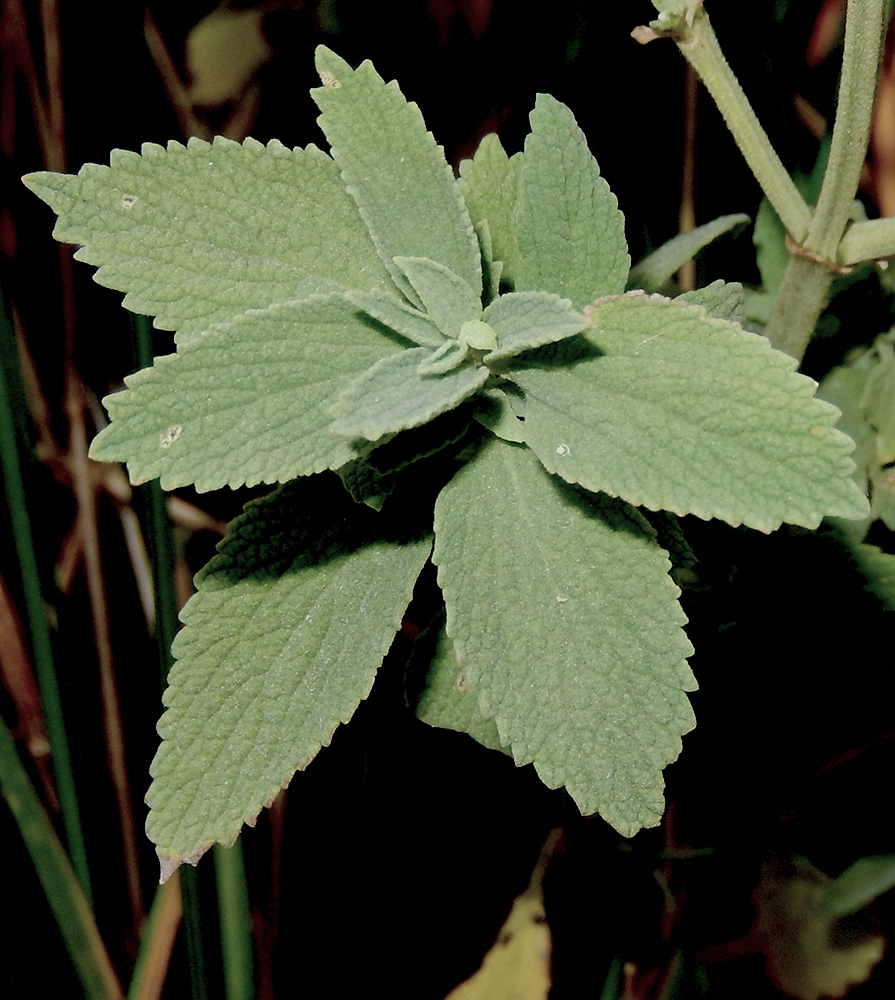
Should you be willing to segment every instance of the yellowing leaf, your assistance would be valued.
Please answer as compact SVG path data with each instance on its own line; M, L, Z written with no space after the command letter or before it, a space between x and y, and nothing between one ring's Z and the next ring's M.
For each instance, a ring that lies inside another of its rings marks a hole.
M451 991L446 1000L547 1000L551 985L550 965L552 941L544 910L540 889L530 887L514 901L510 914L500 930L493 946L485 956L482 965L474 975Z
M186 61L191 79L190 97L195 106L214 108L239 98L250 84L258 70L271 58L272 52L262 32L263 12L257 9L233 10L221 7L213 11L199 21L186 37Z

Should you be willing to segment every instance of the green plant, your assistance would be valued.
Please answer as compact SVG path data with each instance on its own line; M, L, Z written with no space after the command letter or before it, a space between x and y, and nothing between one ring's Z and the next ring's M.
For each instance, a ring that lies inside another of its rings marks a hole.
M639 268L641 289L631 290L622 216L569 109L546 95L538 97L524 150L510 157L491 135L455 178L414 106L365 63L357 70L320 47L316 99L332 153L218 139L113 153L110 168L87 164L78 175L31 174L25 182L58 212L57 239L82 245L77 258L99 266L97 281L128 293L124 304L176 332L178 351L128 379L126 392L106 398L112 421L91 446L95 459L126 461L134 483L158 477L165 488L284 484L247 508L202 574L178 636L153 776L148 827L166 876L183 861L195 862L215 842L229 843L366 697L426 562L436 564L447 611L416 710L425 721L465 731L534 765L547 785L566 787L584 813L599 812L625 836L660 821L663 771L694 722L685 692L694 687L671 564L688 558L674 515L690 513L768 532L786 522L814 529L824 516L865 519L868 503L852 478L851 441L834 427L838 415L788 357L745 328L741 286L719 282L672 299L656 291L694 248L665 248L665 269ZM711 31L704 13L679 3L653 26L682 34Z

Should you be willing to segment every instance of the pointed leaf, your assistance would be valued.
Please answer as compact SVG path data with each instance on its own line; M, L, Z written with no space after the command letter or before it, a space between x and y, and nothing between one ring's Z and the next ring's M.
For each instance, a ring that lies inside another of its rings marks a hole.
M525 438L547 469L571 482L619 496L636 505L728 521L771 532L784 521L815 528L824 516L863 517L867 502L850 477L852 442L835 428L838 411L814 397L815 382L795 372L795 361L769 347L766 340L733 324L707 316L702 307L680 304L659 296L631 293L606 299L592 310L593 329L586 336L603 352L566 367L514 371L512 377L525 390Z
M493 439L443 489L436 503L436 562L447 607L447 632L453 638L459 663L485 714L494 717L502 740L510 742L517 763L533 762L548 786L565 785L585 814L597 811L625 836L659 822L663 807L661 769L680 753L681 735L693 727L692 710L683 692L695 686L685 658L691 650L681 627L685 620L676 599L678 591L668 576L669 563L642 517L622 502L578 492L545 475L528 449Z
M438 415L454 408L484 385L489 375L487 368L465 365L440 375L421 375L418 371L420 363L432 353L425 348L412 348L383 359L358 378L340 394L330 413L336 418L330 426L334 434L374 441L386 434L422 425Z
M157 328L177 331L181 343L248 310L346 287L366 290L391 288L391 283L333 161L314 147L290 150L275 140L266 146L249 138L242 144L219 137L211 143L191 138L187 146L171 141L166 147L144 143L141 155L121 150L112 151L110 167L87 163L76 176L46 172L28 175L24 182L60 215L54 234L59 241L82 244L76 259L101 266L95 277L99 284L126 292L125 307L154 317Z
M895 887L895 854L868 856L860 858L834 880L824 886L820 902L820 909L824 916L834 918L857 912L879 896Z
M443 152L427 129L416 103L407 102L395 82L386 85L368 60L355 71L329 48L318 46L315 62L324 85L310 92L322 113L318 121L331 145L333 157L340 166L346 184L357 205L383 261L399 288L417 305L420 299L394 261L396 256L425 257L447 266L481 295L482 277L478 243L467 208Z
M330 433L327 409L354 379L382 358L393 354L397 345L364 320L352 304L337 296L279 305L241 316L180 347L179 353L155 359L154 365L125 379L128 390L105 398L112 422L93 442L90 455L101 461L126 461L133 483L159 477L165 490L193 483L200 490L283 481L340 466L357 456L349 442Z
M479 317L482 311L480 297L469 284L443 265L424 258L396 257L395 262L410 282L433 321L445 336L456 339L463 323Z
M494 329L498 339L498 346L485 357L488 364L513 356L523 351L567 338L586 329L590 324L588 317L574 309L570 300L545 292L521 292L504 295L492 302L484 312L483 319Z
M521 407L522 399L513 399L505 389L507 385L513 385L506 382L504 387L491 387L484 389L477 400L476 419L498 437L511 442L525 443L524 426L520 413L515 412L513 403Z
M628 288L645 290L649 292L660 291L679 269L695 257L697 253L719 236L751 222L749 216L744 214L733 214L719 217L695 229L682 233L663 244L631 269L627 284Z
M368 695L381 659L388 651L430 547L404 509L379 514L354 504L334 475L284 487L247 508L198 579L198 591L181 614L185 625L173 648L178 661L171 671L159 731L164 740L153 763L147 828L167 875L183 860L194 864L213 842L232 844L244 823L253 824L261 808L330 741L338 724L349 720L360 700Z
M630 265L624 234L624 221L616 201L588 148L586 140L569 109L548 95L539 95L531 119L531 134L526 138L519 179L517 222L520 259L515 271L517 291L542 290L559 293L580 309L601 295L622 292Z
M519 249L515 217L519 169L521 165L521 153L508 158L496 134L492 133L484 137L472 159L463 160L460 165L460 187L475 225L486 223L490 238L492 259L502 262L501 278L512 285L519 258Z
M350 291L345 294L346 298L370 316L401 335L421 346L440 348L445 342L445 337L428 315L413 307L397 301L392 296L380 293L369 293Z

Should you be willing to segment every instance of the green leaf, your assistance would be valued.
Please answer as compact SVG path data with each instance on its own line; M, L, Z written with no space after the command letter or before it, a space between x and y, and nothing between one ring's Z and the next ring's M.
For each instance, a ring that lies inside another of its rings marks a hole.
M445 337L428 315L413 307L396 300L390 295L379 293L366 293L355 291L345 292L345 297L372 318L394 331L421 346L440 348L445 342Z
M855 518L866 516L866 500L851 478L853 443L834 427L839 412L814 396L815 382L795 372L795 361L770 348L766 340L731 323L709 317L701 307L638 293L605 299L590 312L594 328L586 335L600 350L569 367L519 370L510 376L525 390L525 437L547 469L590 490L621 496L632 504L745 524L768 533L785 521L814 528L827 515Z
M669 563L643 519L627 505L609 498L589 496L546 476L528 449L494 439L449 482L436 501L436 562L447 608L447 632L454 641L457 657L484 715L495 718L501 741L511 744L517 764L533 761L542 779L551 787L565 785L585 814L597 811L625 836L659 822L663 808L661 769L680 753L681 735L693 727L692 710L683 692L696 686L685 659L691 649L681 627L685 619L676 599L678 591L668 576Z
M248 138L242 145L220 137L212 143L190 138L189 143L143 144L142 154L113 150L110 167L87 163L77 175L38 173L27 176L24 182L60 216L53 234L61 241L82 244L75 258L101 267L95 277L99 284L127 293L123 304L133 311L154 316L157 328L177 331L181 344L249 310L347 287L363 290L394 289L332 159L314 147L290 150L275 140L266 146Z
M521 400L513 400L503 388L494 386L484 389L477 400L476 419L498 437L511 442L524 443L525 439L521 414L514 410L513 403L521 406ZM512 382L506 385L512 386Z
M523 351L559 341L585 330L590 324L588 317L573 308L571 301L554 294L543 292L522 292L507 294L498 298L486 308L483 318L497 335L497 347L484 358L488 364L511 357Z
M533 290L555 292L571 300L580 309L597 297L623 291L630 264L624 234L624 220L615 198L604 179L569 108L547 95L539 95L531 119L531 132L526 139L519 178L517 225L520 259L514 270L516 291Z
M719 279L704 287L680 294L674 300L679 303L688 303L702 306L713 317L744 325L746 319L745 294L742 284L735 282L726 282Z
M833 881L824 886L820 904L820 910L826 917L840 917L858 911L883 893L895 887L895 854L861 857Z
M486 222L490 238L492 259L502 262L501 278L512 286L519 259L519 248L515 216L521 153L508 158L496 134L489 134L483 138L473 158L460 162L460 189L468 206L471 217L476 226Z
M428 667L424 688L415 706L415 714L420 720L433 727L444 728L467 734L489 749L504 750L494 720L483 716L478 705L478 700L457 660L453 644L442 627L435 630L435 645ZM427 636L416 640L425 646L429 645Z
M104 398L112 423L94 440L89 454L99 461L126 461L133 483L159 477L165 490L193 483L199 491L282 481L340 466L357 456L349 442L330 433L328 408L352 381L382 358L392 355L398 345L362 319L352 304L339 296L282 304L239 317L181 346L179 353L155 359L154 365L125 379L128 390Z
M396 257L394 261L410 282L433 321L445 336L456 339L462 324L479 316L482 310L480 297L468 283L441 264L424 258Z
M383 359L358 378L340 394L330 412L335 419L330 427L334 434L374 441L386 434L422 425L438 415L454 408L484 385L489 375L488 369L466 364L444 374L419 374L419 365L432 355L427 348L412 348Z
M316 51L316 64L324 85L310 92L322 113L318 121L332 147L332 156L340 166L345 184L357 205L383 261L397 285L415 305L420 301L404 274L394 262L394 257L422 257L438 261L464 280L481 296L482 280L479 247L469 214L449 165L425 124L416 104L407 102L395 82L386 85L368 60L355 71L330 49L320 45Z
M661 291L677 271L696 256L698 252L721 235L745 225L751 220L746 214L732 214L719 217L690 231L682 233L663 244L632 268L628 277L627 287L631 289L641 289L651 292Z
M895 461L895 346L884 337L880 337L874 342L878 360L869 373L860 405L861 410L866 414L866 419L876 433L876 460L881 465L889 465Z
M404 506L378 513L354 504L334 475L286 486L247 507L198 579L198 591L181 614L185 625L173 646L177 661L170 674L159 731L164 740L150 770L154 779L146 799L151 808L146 830L158 849L164 877L183 861L194 863L214 842L232 844L244 823L253 824L261 808L327 745L340 722L348 722L360 700L368 695L378 666L390 646L431 545Z

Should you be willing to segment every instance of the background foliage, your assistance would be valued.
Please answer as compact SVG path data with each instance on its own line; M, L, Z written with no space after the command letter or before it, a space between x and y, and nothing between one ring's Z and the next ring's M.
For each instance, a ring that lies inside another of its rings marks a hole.
M671 805L663 828L624 842L598 819L582 820L565 794L544 790L533 773L452 733L430 731L404 712L400 694L406 657L431 597L424 587L368 702L244 842L258 985L229 995L281 996L298 989L348 995L380 982L397 995L441 997L475 969L527 879L549 830L563 827L543 888L554 944L554 997L577 996L600 989L618 960L637 964L636 996L658 995L662 979L683 984L699 959L717 995L777 995L765 975L765 959L742 942L754 919L749 898L769 851L800 856L834 876L859 857L892 851L886 796L892 761L891 619L832 535L787 528L770 537L696 520L686 528L699 563L682 582L700 691L692 697L699 724L667 777ZM535 91L547 91L572 106L624 214L633 260L677 232L681 207L700 223L724 213L757 213L760 195L712 105L688 92L683 62L671 43L638 47L627 34L653 15L649 3L558 1L521 18L515 4L437 2L270 4L240 16L237 47L257 64L251 83L202 69L191 31L208 6L155 3L146 22L142 5L123 3L104 13L103 29L73 5L29 7L5 0L0 103L3 282L22 354L22 395L13 398L20 437L34 449L22 473L72 756L98 927L121 982L129 982L142 918L155 890L155 857L142 833L144 793L159 707L159 650L167 649L171 620L148 627L153 560L142 555L139 523L158 568L167 534L152 527L161 509L157 493L131 490L115 468L88 465L84 447L103 417L95 401L147 356L171 350L163 332L134 338L118 295L99 287L50 240L51 214L17 184L23 172L108 161L109 149L221 131L299 146L318 140L312 52L322 40L354 64L367 57L420 105L452 164L473 151L482 135L497 129L510 152L521 147ZM835 4L768 2L750 3L749 19L721 4L711 12L725 50L787 166L808 175L817 157L823 117L833 114L836 76ZM80 989L11 814L1 817L9 874L6 979L10 996ZM188 593L190 573L207 561L226 521L255 493L212 495L179 490L166 506L174 521L171 569L155 583L159 608ZM817 377L891 325L891 291L874 273L845 281L802 368ZM207 863L185 889L203 950L176 938L164 996L186 996L193 956L204 953L208 996L221 995L232 944L220 945L215 908L229 896ZM41 642L30 625L20 647L13 623L0 637L7 690L2 711L53 811L41 713L23 680ZM699 286L717 277L758 283L749 230L721 240L697 265ZM864 197L869 214L891 214L890 124L878 127ZM0 560L9 602L24 622L27 584L4 524ZM872 919L891 928L891 901L883 896ZM886 989L892 975L885 963L865 990Z

